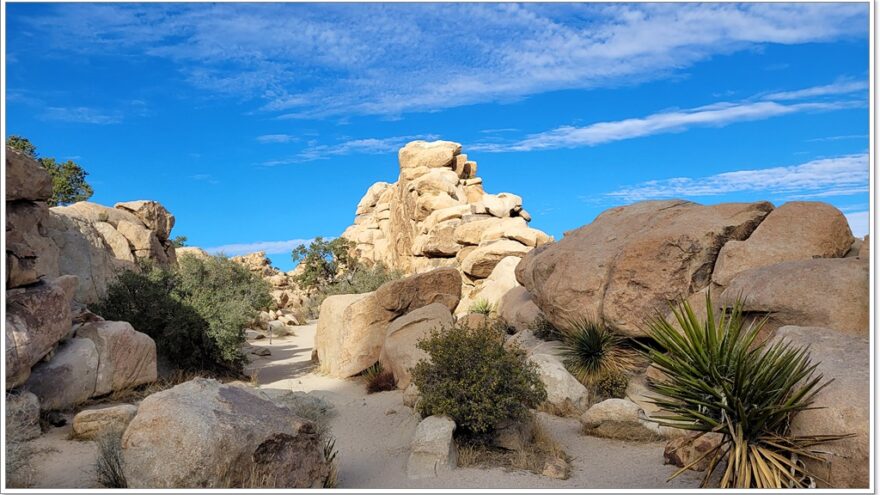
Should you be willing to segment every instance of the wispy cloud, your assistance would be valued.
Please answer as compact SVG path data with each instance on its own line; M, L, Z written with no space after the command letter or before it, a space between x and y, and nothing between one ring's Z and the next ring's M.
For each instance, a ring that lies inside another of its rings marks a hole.
M269 134L259 136L255 139L261 144L278 143L286 143L295 142L301 139L297 136L286 134Z
M855 139L868 139L868 134L854 134L852 135L847 135L831 136L811 139L805 140L808 142L822 142L835 141Z
M867 36L868 5L843 3L663 4L364 4L354 7L342 4L83 4L56 4L36 15L10 5L9 16L25 17L28 35L16 38L16 46L60 54L75 51L82 55L155 57L169 61L193 87L210 94L257 100L254 107L299 118L362 114L398 115L407 112L436 110L475 103L509 101L548 91L618 86L677 75L702 60L767 44L798 44ZM463 19L480 29L462 29Z
M845 215L850 226L851 231L855 237L863 237L869 234L870 216L870 211L862 211L860 212L849 213Z
M65 122L103 125L112 124L116 124L122 122L122 114L118 112L105 112L97 109L86 107L49 107L43 112L42 117L46 120Z
M734 171L698 178L682 177L649 181L622 188L606 195L628 202L655 199L687 197L705 197L744 192L762 192L791 199L811 197L842 196L867 192L869 181L869 160L867 154L855 154L816 160L793 166Z
M480 143L469 146L469 149L490 152L509 152L582 147L659 134L679 132L695 127L720 127L734 123L764 119L801 112L814 111L827 111L865 105L861 102L814 102L785 104L769 101L758 102L721 103L689 109L651 114L647 117L595 123L582 127L562 126L552 130L530 135L521 140L508 143Z
M219 180L216 179L213 175L209 174L196 174L189 177L196 181L203 182L214 185L219 184Z
M771 93L764 96L764 100L794 100L852 93L862 91L867 95L868 84L867 81L839 81L831 84L790 91Z
M316 142L311 143L293 157L264 162L263 166L273 166L327 159L338 156L357 154L385 154L394 153L408 142L415 140L433 140L438 139L437 135L429 134L427 135L411 135L380 138L365 138L348 140L332 144L320 144Z
M298 246L310 243L312 239L291 239L293 240L273 241L262 241L250 243L238 243L206 248L205 250L211 254L224 254L228 256L236 256L260 251L264 251L268 254L279 254L288 253Z

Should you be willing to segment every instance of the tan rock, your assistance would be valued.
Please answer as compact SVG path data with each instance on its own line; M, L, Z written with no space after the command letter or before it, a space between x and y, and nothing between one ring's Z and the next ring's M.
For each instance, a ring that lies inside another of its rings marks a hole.
M515 286L506 292L502 297L498 304L497 309L499 316L510 326L521 332L532 327L536 320L542 317L540 310L535 304L527 290L521 286Z
M95 390L95 395L101 395L157 381L157 358L155 341L145 334L135 331L128 322L99 321L84 324L77 331L77 337L93 340L98 352L99 362Z
M396 319L389 324L383 348L379 360L384 369L391 370L397 382L397 388L404 389L408 387L412 379L411 370L420 360L428 358L427 354L416 347L417 343L426 337L433 331L451 327L453 323L452 316L448 307L439 303L435 303L416 309Z
M154 233L160 241L168 240L172 229L175 223L175 217L162 206L159 202L148 200L133 201L116 203L114 208L124 210L130 212L139 218L146 227Z
M37 396L43 411L63 409L83 402L94 395L98 368L98 354L94 343L88 339L73 338L61 342L50 360L41 362L32 368L30 376L22 387Z
M75 437L84 440L93 440L115 432L122 433L137 413L137 407L129 404L121 404L113 406L85 409L76 414L73 419L72 428Z
M701 434L693 433L688 435L672 439L668 441L664 449L664 464L670 464L679 467L690 466L690 470L703 472L707 469L712 455L707 456L707 454L715 449L720 445L722 437L719 433L705 433Z
M444 472L448 472L456 467L458 451L453 436L456 425L454 421L446 416L429 416L420 422L415 431L411 444L411 453L407 463L407 474L410 479L432 478Z
M862 243L858 252L858 256L860 259L867 260L869 259L870 247L870 239L868 234L864 238Z
M371 366L379 360L388 324L396 314L380 306L375 292L361 294L330 296L325 299L320 308L320 315L315 337L315 346L322 371L333 377L343 378L355 375Z
M159 240L155 234L141 224L122 220L117 223L116 227L117 231L125 237L131 245L134 255L138 258L156 260L160 263L167 263L167 258L164 250Z
M5 235L7 262L7 288L13 288L34 283L41 278L57 271L58 250L54 243L46 236L46 230L49 219L49 211L45 204L26 201L6 202L6 231Z
M439 268L434 270L401 279L391 281L384 284L376 291L375 298L380 306L395 315L402 315L421 307L436 303L442 304L451 310L455 309L461 297L461 274L454 268Z
M785 261L804 260L815 258L835 258L844 256L852 243L852 234L845 216L836 208L826 203L816 202L788 202L771 212L747 239L740 241L732 240L726 243L719 253L712 276L713 282L725 287L735 275L748 269L766 266Z
M22 153L6 147L6 174L5 178L6 194L6 201L26 200L31 201L47 201L51 196L53 191L51 178L48 172L35 160Z
M589 408L580 418L585 430L589 435L633 441L655 441L661 439L657 425L648 421L642 409L636 404L626 399L616 399L612 398L598 403Z
M429 168L452 167L454 156L461 152L461 145L456 143L445 141L435 141L431 142L419 141L414 141L401 148L398 155L400 168L403 169L408 168L425 167Z
M869 331L869 268L867 263L857 258L819 259L785 262L742 272L735 277L721 295L718 302L721 306L731 306L741 294L745 299L744 310L749 314L770 316L765 328L768 333L784 325L820 326L859 336L867 336Z
M463 272L475 278L485 278L489 276L497 264L503 259L510 256L521 257L531 249L518 242L509 240L501 240L494 242L479 246L474 250L463 260L461 268Z
M177 248L175 249L178 260L184 256L193 256L200 259L205 259L211 256L211 255L201 248L192 246L186 246Z
M94 222L92 225L104 239L105 242L109 247L114 257L125 262L133 264L137 261L133 253L133 249L127 238L114 228L111 224L104 222Z
M429 233L420 235L415 240L413 244L413 254L420 256L437 257L454 257L463 246L454 241L453 234L457 226L462 222L457 219L451 219L440 223L434 226Z
M45 267L50 278L64 274L76 276L78 283L75 297L77 301L88 304L97 303L106 293L108 284L115 279L118 262L104 238L95 228L92 221L75 216L67 215L64 208L52 208L47 225L47 233L59 250L57 258Z
M527 254L517 268L517 279L532 294L534 301L552 324L561 328L568 319L588 316L600 317L631 337L642 335L645 319L667 308L670 303L708 286L717 253L726 242L747 237L773 207L768 203L729 203L707 206L679 200L666 201L648 201L606 210L590 224L568 233L562 240L536 248Z
M491 273L481 284L478 290L474 291L461 301L456 310L456 314L461 314L468 310L475 302L483 300L497 310L498 306L503 298L510 290L519 285L515 277L515 269L521 258L514 256L504 258L496 264Z
M534 353L528 358L537 365L540 378L544 385L547 393L547 402L561 410L566 410L572 408L583 410L589 403L589 391L567 371L558 357L554 355L539 353Z

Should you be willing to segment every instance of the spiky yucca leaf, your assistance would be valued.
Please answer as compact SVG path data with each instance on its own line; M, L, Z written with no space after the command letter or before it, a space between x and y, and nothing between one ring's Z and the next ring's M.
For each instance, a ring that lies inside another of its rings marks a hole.
M694 431L721 433L721 444L697 460L710 459L702 484L705 488L716 469L726 462L720 488L805 488L811 486L814 478L806 469L803 459L823 460L813 446L848 437L844 435L794 436L790 430L791 419L798 413L811 408L817 393L830 383L816 372L817 364L812 364L807 348L796 348L785 342L758 342L758 336L766 320L745 324L740 300L716 317L710 295L706 294L706 320L699 319L687 301L672 309L679 329L662 317L656 317L650 326L650 335L663 349L646 349L653 363L667 378L651 386L659 395L650 400L669 413L652 418L662 425ZM686 466L671 476L676 477L691 466Z
M611 374L624 374L632 370L636 365L637 353L627 346L624 338L603 324L593 320L585 319L568 321L567 328L561 332L561 356L566 367L583 385L592 385L601 377Z

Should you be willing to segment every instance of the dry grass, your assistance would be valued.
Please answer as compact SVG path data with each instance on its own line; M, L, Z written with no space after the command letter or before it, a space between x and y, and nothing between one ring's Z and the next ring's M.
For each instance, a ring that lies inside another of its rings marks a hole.
M12 441L7 443L6 448L5 466L6 472L6 483L8 488L28 488L32 485L34 477L34 471L31 463L31 459L37 452L32 446L25 442Z
M541 475L548 461L561 459L568 463L569 457L560 446L539 423L536 419L532 416L532 439L523 438L519 449L509 450L493 447L483 442L477 441L463 441L459 447L458 462L458 467L476 467L485 468L500 467L512 470L522 470Z
M106 433L99 437L97 441L98 449L98 456L95 463L95 469L98 481L103 487L110 488L128 488L127 481L124 472L124 464L121 443L122 430L114 430Z
M552 415L560 417L578 418L582 415L584 411L577 407L568 400L561 405L554 404L546 401L539 406L536 410Z

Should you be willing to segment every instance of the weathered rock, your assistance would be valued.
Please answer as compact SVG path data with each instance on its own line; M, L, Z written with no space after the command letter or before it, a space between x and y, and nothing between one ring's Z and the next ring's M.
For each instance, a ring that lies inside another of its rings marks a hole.
M485 278L489 276L497 264L503 259L507 257L521 257L531 249L516 241L508 240L501 240L479 246L474 250L463 260L461 268L464 273L475 278Z
M869 484L870 460L870 420L871 416L870 399L870 345L867 335L859 336L846 335L838 331L826 328L786 326L776 331L776 338L786 340L797 347L808 346L812 362L820 363L817 372L822 374L825 380L834 380L816 396L814 404L817 408L799 413L792 421L791 430L794 435L854 434L854 437L818 446L818 450L830 452L829 463L806 460L809 469L820 478L824 479L830 488L867 488Z
M844 256L852 243L852 234L845 216L836 208L826 203L816 202L788 202L772 211L767 216L748 238L742 241L733 240L725 244L719 254L712 276L712 282L725 287L739 273L748 269L766 266L786 261L805 260L815 258L835 258Z
M318 485L329 470L321 451L321 442L314 423L291 416L287 409L244 389L205 379L196 379L146 397L122 437L124 472L130 488L216 488L232 486L307 488Z
M457 463L457 447L453 439L453 433L456 427L455 422L447 416L429 416L420 422L417 427L411 443L411 452L407 465L407 475L411 479L434 478L440 473L456 468Z
M516 269L517 280L531 293L536 304L552 324L561 328L567 320L588 315L601 318L627 335L642 336L644 320L667 308L670 303L708 286L718 252L727 241L746 239L773 207L768 203L729 203L707 206L679 200L642 202L606 210L590 224L570 232L560 241L535 248L524 257Z
M450 167L453 163L453 157L461 152L461 145L456 143L445 141L435 141L431 142L419 141L415 141L409 143L399 150L398 157L401 169L423 167L431 168Z
M466 297L462 299L455 311L457 314L461 314L469 310L473 303L483 300L486 301L489 305L497 310L502 299L510 290L519 285L515 277L515 269L520 260L520 257L510 256L504 258L496 264L488 277L482 281L478 289L473 291Z
M408 407L415 408L420 398L420 393L417 386L413 383L411 383L404 389L403 396L403 401L404 405Z
M513 421L507 420L498 425L494 430L492 441L493 446L508 450L521 450L532 442L534 437L534 424L531 420L521 421Z
M366 369L378 361L385 338L387 325L396 314L383 308L379 303L375 292L361 294L330 296L322 303L315 338L315 344L322 371L334 377L342 378L352 376Z
M76 277L64 276L49 282L42 282L33 286L11 290L6 292L6 326L5 330L6 346L6 387L11 388L22 384L28 377L31 367L47 354L71 329L71 315L70 308L76 285Z
M451 268L439 268L434 270L385 283L375 293L376 299L382 308L397 315L401 315L419 308L436 303L444 304L451 311L455 308L461 298L461 276L457 269Z
M135 331L128 322L99 321L85 324L77 330L77 337L93 340L98 352L99 363L94 394L101 395L153 382L157 379L157 358L155 341L145 334Z
M720 445L723 436L717 433L708 433L700 434L694 433L687 435L672 439L668 441L664 449L664 464L670 464L679 467L691 466L688 469L701 472L707 469L712 455L706 456Z
M137 412L138 408L130 403L112 406L88 409L82 410L74 416L72 426L75 437L86 440L97 439L104 435L117 433L122 434Z
M6 429L6 442L20 442L29 440L41 436L40 419L40 406L39 399L33 394L29 392L14 392L12 393L7 393L5 402L6 412L6 417L5 421Z
M106 222L93 222L93 226L103 238L110 249L114 257L122 261L131 263L130 268L134 268L136 258L133 252L133 248L128 239L110 224Z
M499 315L510 327L514 328L519 332L529 329L542 317L540 310L532 300L531 296L525 288L521 286L516 286L506 292L497 305L497 310Z
M556 356L540 353L534 353L528 358L538 366L539 376L545 387L547 394L547 402L560 410L579 409L585 408L589 402L589 391L567 371L561 361Z
M7 289L32 284L52 272L51 267L57 266L58 250L54 244L47 236L46 227L49 220L49 211L45 204L27 201L6 202L6 230L5 234L7 263L6 271L7 279Z
M490 319L488 315L481 313L475 313L471 312L466 314L459 317L458 322L471 329L485 328L490 324Z
M156 260L162 264L167 263L167 258L164 249L155 233L146 228L143 224L126 221L120 221L116 226L117 231L125 237L131 245L133 254L138 258Z
M869 329L869 266L863 260L856 258L838 259L816 259L800 261L791 261L745 271L736 276L721 295L719 304L730 307L741 294L745 299L743 311L759 316L766 314L770 317L765 327L768 332L785 325L823 326L854 335L867 336Z
M866 235L863 240L858 252L858 258L865 260L869 260L870 248L870 239L869 235Z
M51 197L53 190L52 179L48 172L34 159L20 152L6 147L6 174L5 178L6 194L5 198L7 202L19 200L36 201L46 201Z
M76 300L86 304L94 304L106 295L107 286L115 277L117 262L104 238L96 229L91 221L66 213L81 202L67 207L58 207L50 209L50 215L47 228L48 234L58 249L58 255L53 266L47 268L48 275L54 277L62 274L75 275L78 281Z
M175 249L177 258L179 260L184 256L192 256L196 257L200 259L205 259L210 257L211 255L201 248L192 246L187 246L183 247L179 247Z
M656 424L649 422L641 408L636 404L626 399L607 399L589 408L580 418L586 433L594 436L637 441L654 441L662 438Z
M392 321L388 326L386 336L379 360L384 369L391 371L396 379L398 388L405 389L411 382L412 377L410 371L419 361L428 357L426 353L416 347L417 343L433 331L452 327L453 319L448 307L439 303L433 303L410 312Z
M463 223L454 229L453 240L459 244L476 246L485 241L495 240L503 238L505 232L512 231L516 231L528 228L527 223L524 219L517 217L500 219L492 217L489 217Z
M99 362L98 353L94 343L90 339L73 338L60 343L51 360L42 362L33 367L30 376L24 384L24 389L31 392L38 397L42 410L54 410L61 409L81 403L94 395Z
M159 203L155 201L143 200L116 203L113 207L130 212L139 218L147 228L154 232L160 241L168 240L171 231L175 223L175 217L169 212Z

